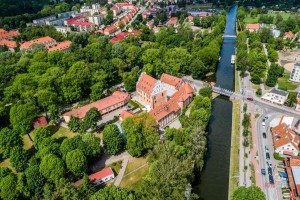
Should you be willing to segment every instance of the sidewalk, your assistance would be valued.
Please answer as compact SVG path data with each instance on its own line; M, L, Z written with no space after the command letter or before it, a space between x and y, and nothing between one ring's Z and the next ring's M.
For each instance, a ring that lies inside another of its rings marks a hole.
M126 169L129 159L129 157L125 157L123 160L122 164L122 168L120 169L119 173L116 178L114 184L117 188L120 184L125 173Z

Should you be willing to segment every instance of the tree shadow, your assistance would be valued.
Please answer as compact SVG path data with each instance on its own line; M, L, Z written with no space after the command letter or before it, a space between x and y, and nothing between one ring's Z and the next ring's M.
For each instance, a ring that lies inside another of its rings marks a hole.
M51 125L46 128L51 132L52 135L56 133L59 129L60 127L55 125Z

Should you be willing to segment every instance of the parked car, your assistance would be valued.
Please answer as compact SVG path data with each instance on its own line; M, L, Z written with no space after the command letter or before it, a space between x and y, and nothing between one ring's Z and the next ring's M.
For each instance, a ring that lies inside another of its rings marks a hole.
M267 163L268 167L272 167L272 163L271 163L267 161Z
M262 175L266 175L266 173L265 169L261 169L261 171Z
M265 132L262 133L264 139L266 139L266 137L267 137Z
M265 116L264 119L267 120L268 120L268 116Z
M274 184L274 179L272 175L269 175L269 182L272 184Z
M262 126L265 126L266 125L265 122L262 122Z
M252 101L253 101L253 98L248 97L247 100Z
M270 154L268 153L266 153L266 159L269 160L270 160Z
M268 152L269 152L269 149L267 145L265 145L265 151Z
M270 167L268 167L268 174L271 175L272 175L272 168Z

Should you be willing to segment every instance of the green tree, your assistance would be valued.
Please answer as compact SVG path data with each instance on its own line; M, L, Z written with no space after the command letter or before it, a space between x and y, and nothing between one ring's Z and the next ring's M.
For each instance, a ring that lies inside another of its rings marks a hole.
M41 174L39 170L39 166L37 165L30 165L25 171L26 181L29 189L32 195L33 194L39 198L41 197L43 193L43 189L44 185L46 182L46 180L42 174Z
M90 160L96 159L100 157L101 155L101 149L100 142L100 138L95 136L95 135L91 133L88 133L82 136L82 141L83 141L85 145L84 152L86 157Z
M23 141L19 134L15 131L8 128L5 128L0 131L0 153L1 153L3 158L7 158L11 155L12 149L16 146L23 146Z
M18 199L19 195L19 193L16 189L17 185L17 179L15 175L11 174L8 175L1 179L0 184L0 195L2 199L7 200L11 200Z
M243 187L238 187L234 192L232 198L234 200L254 200L252 199L261 200L265 200L266 198L265 194L263 193L259 187L255 186L251 186L247 188L242 186Z
M71 131L77 132L80 128L82 121L77 117L71 116L68 126L69 127Z
M135 200L137 199L134 193L125 189L120 188L113 186L109 186L99 190L89 199L94 200L101 200L110 199L127 200Z
M79 135L71 138L64 139L60 147L60 150L62 154L62 157L65 161L66 157L67 153L68 153L73 150L78 149L79 149L83 152L85 156L88 156L86 152L87 146L87 144L83 142L81 137Z
M193 21L194 25L200 27L201 26L201 22L199 17L197 16L196 15L193 19Z
M26 150L19 146L15 146L11 151L10 158L10 162L17 172L20 172L25 170L27 166L27 163L29 156Z
M41 149L41 145L45 139L51 137L51 133L48 128L40 127L34 130L34 132L35 137L34 138L34 145L37 150L40 150Z
M199 95L202 95L200 96L211 98L212 96L212 88L210 87L203 87L205 88L201 88L199 91Z
M297 93L293 92L290 92L288 96L287 103L289 106L293 106L293 104L297 103Z
M49 154L42 158L42 160L40 166L40 173L48 179L55 182L56 181L57 181L65 175L65 169L63 161L59 158L54 155L50 154Z
M124 146L125 142L123 137L122 137L120 132L118 128L115 124L108 124L110 125L106 125L103 131L103 140L105 147L107 153L110 154L114 155L118 153L124 149Z
M71 151L67 153L66 158L66 163L67 169L69 169L75 176L79 176L83 174L84 174L85 171L87 167L87 160L85 156L82 152L81 150L77 149L72 151Z
M94 107L90 109L86 114L84 118L84 122L85 126L87 129L90 128L93 130L96 128L96 123L100 120L102 119L101 115L97 108Z

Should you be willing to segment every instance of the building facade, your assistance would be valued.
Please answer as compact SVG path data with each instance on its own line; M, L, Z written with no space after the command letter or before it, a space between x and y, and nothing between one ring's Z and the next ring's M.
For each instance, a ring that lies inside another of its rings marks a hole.
M110 168L106 168L100 171L89 176L89 180L95 185L100 185L109 181L115 178L114 172L113 172L112 168L108 167Z
M290 79L289 80L293 82L300 83L300 62L298 62L294 64L294 67L290 75Z
M261 99L262 99L269 102L280 105L283 105L286 101L288 97L289 93L288 92L273 88L273 89L262 96Z

